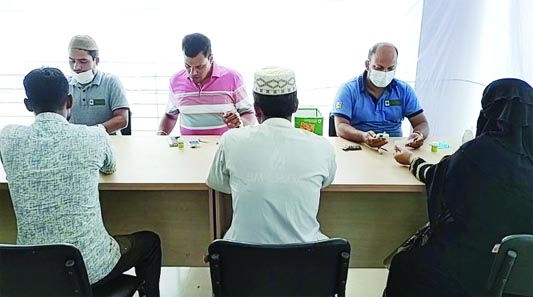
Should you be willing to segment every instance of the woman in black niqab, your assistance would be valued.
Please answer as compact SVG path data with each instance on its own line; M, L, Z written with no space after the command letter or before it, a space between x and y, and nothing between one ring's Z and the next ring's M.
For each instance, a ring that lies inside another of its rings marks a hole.
M430 164L419 158L408 158L411 172L426 184L428 211L430 226L429 239L422 245L396 255L391 264L385 292L387 296L488 296L487 279L494 257L493 248L503 237L513 234L533 234L533 90L530 85L519 79L507 78L494 81L485 88L481 102L482 108L477 123L476 138L462 145L454 154L443 158L438 164ZM394 158L399 161L412 153L398 148ZM425 172L423 176L415 174ZM403 158L396 156L404 154Z

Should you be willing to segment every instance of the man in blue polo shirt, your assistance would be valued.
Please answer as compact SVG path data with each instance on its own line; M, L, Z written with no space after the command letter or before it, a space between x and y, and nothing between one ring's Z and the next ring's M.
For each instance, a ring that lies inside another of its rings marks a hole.
M338 136L360 143L365 143L373 147L381 147L388 142L386 138L378 137L377 133L386 133L392 137L402 137L401 123L404 117L408 118L413 128L413 132L408 137L407 147L419 148L429 133L429 126L420 104L413 89L405 82L394 78L397 63L398 51L393 44L381 42L370 48L367 61L365 63L366 70L363 74L347 82L340 87L333 104L332 114L335 118L335 126Z
M81 124L89 126L98 126L105 129L110 134L114 134L124 128L128 125L128 119L129 107L122 84L117 77L100 71L96 68L99 63L99 49L94 39L87 35L75 35L71 40L68 47L69 53L69 64L72 71L72 75L69 79L69 93L73 99L73 103L69 121L74 124Z

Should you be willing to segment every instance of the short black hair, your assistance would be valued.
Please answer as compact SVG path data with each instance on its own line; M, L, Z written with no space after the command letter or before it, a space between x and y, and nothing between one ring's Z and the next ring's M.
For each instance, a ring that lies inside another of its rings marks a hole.
M282 95L265 95L253 92L254 103L258 105L261 109L263 113L266 118L290 118L294 112L296 107L298 103L297 95L297 91L291 93Z
M200 33L194 33L185 36L182 41L182 49L185 55L190 58L196 57L200 52L208 59L211 55L211 44L210 39L206 36Z
M377 52L378 48L382 46L392 46L395 50L397 57L398 55L398 49L393 44L386 42L381 42L377 43L370 48L368 54L368 60L371 60L372 56L373 55Z
M27 98L31 103L31 105L35 112L53 112L63 108L67 100L69 89L68 81L63 73L59 69L50 67L43 67L32 70L24 78L23 83Z

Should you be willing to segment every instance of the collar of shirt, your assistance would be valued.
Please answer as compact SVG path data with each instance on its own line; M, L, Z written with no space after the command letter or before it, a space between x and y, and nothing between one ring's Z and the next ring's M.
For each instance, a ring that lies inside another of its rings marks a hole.
M214 62L212 62L212 70L211 79L205 83L207 83L210 82L212 78L219 78L221 75L221 71L218 65ZM192 81L188 73L187 74L187 78L188 78L191 83Z
M97 68L96 71L95 76L93 79L89 84L85 85L85 86L79 83L78 82L75 78L71 76L69 80L69 84L73 86L76 86L81 88L90 86L95 85L97 86L101 84L103 76L102 72L100 72Z
M35 116L35 122L59 122L67 124L69 124L65 117L57 113L53 112L42 112L44 113L39 113L39 114Z
M214 62L212 62L212 73L211 77L213 78L214 77L218 77L216 78L220 77L221 73L221 71L218 65Z
M292 122L286 119L282 118L270 118L266 120L260 125L265 125L272 126L289 128L293 128Z

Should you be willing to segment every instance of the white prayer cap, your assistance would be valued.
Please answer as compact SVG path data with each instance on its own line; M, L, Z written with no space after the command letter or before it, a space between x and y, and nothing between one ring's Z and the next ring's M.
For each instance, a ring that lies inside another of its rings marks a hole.
M268 95L283 95L292 93L296 91L296 86L295 75L294 71L286 68L278 67L271 66L262 68L256 71L254 75L254 84L253 91L259 94Z

